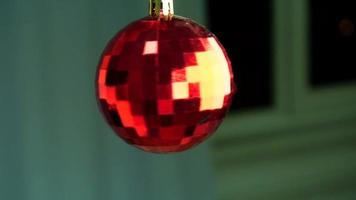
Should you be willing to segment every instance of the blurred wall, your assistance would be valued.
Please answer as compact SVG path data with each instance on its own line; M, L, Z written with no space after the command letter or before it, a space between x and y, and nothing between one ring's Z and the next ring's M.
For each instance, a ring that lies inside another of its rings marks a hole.
M0 199L23 200L55 200L70 199L74 200L121 199L125 200L160 199L181 200L214 199L213 179L207 145L202 145L190 151L174 155L155 155L142 152L127 145L116 136L105 123L97 108L94 95L94 75L100 54L107 42L117 31L130 22L147 15L148 0L103 0L1 0L0 5L0 137ZM204 0L181 0L176 2L176 13L193 18L200 23L204 23Z
M353 9L352 15L356 8L353 0L332 0L328 1L310 0L297 0L293 1L273 0L271 4L273 12L272 37L273 99L273 105L264 108L233 113L225 121L214 138L213 149L214 164L217 175L218 197L222 200L246 199L251 200L268 199L295 200L352 200L356 198L356 80L336 82L315 86L311 80L311 73L313 65L311 54L312 45L310 40L311 26L310 2L318 3L315 9L322 10L328 5L326 13L331 15L324 15L317 19L322 25L326 24L328 28L318 32L320 37L330 38L330 43L326 40L320 49L332 52L346 52L343 61L330 67L336 74L340 74L339 70L346 68L351 71L356 67L345 60L354 60L354 52L350 51L342 44L355 44L355 32L349 38L331 37L326 36L338 34L338 20L348 17L355 23L354 15L348 16L348 10ZM326 63L343 58L342 56L332 55L323 57ZM235 73L239 76L238 65ZM260 26L256 20L256 26ZM320 69L320 73L326 72ZM343 43L339 41L349 41ZM323 65L318 66L323 69Z

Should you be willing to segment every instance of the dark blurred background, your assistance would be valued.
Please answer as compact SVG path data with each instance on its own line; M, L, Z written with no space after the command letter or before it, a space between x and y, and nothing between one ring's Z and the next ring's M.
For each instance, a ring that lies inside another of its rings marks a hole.
M23 200L74 200L121 199L125 200L160 199L178 200L295 199L356 199L356 29L356 2L352 0L259 0L237 1L195 0L175 0L175 14L188 17L208 27L218 36L231 58L235 74L238 91L229 115L216 134L204 144L184 153L169 155L157 155L145 153L129 146L116 137L101 117L96 105L94 94L94 75L100 54L109 39L120 29L130 22L146 15L148 2L144 0L0 0L0 199Z

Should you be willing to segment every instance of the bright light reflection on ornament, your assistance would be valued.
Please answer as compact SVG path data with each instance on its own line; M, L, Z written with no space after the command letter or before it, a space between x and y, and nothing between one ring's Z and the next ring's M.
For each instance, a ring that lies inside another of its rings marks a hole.
M147 41L145 44L143 55L152 54L157 54L158 52L158 45L157 41Z

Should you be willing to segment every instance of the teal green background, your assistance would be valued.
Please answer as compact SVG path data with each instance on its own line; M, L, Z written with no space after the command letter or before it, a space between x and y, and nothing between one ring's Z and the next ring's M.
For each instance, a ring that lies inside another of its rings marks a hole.
M104 121L97 108L94 92L94 77L99 57L108 40L121 28L131 22L147 15L148 9L148 1L140 0L121 1L117 0L100 1L96 0L6 0L0 2L0 53L1 57L0 78L0 199L17 200L74 200L123 199L127 200L158 199L178 200L183 199L214 199L212 168L211 159L208 155L208 148L206 144L187 152L173 155L158 155L145 153L126 144L115 135ZM180 14L191 17L204 24L202 1L191 2L187 0L178 2L175 8Z
M129 146L115 136L102 118L97 108L94 93L94 76L100 53L110 38L120 29L130 22L146 15L148 2L144 0L70 0L1 0L0 6L0 199L19 200L83 200L114 199L133 200L152 199L186 200L287 199L356 199L356 83L349 83L313 88L308 84L308 25L307 0L293 1L273 0L273 52L274 104L270 108L231 113L216 134L206 143L186 152L172 155L158 155L145 153ZM175 10L178 15L189 17L203 24L207 23L206 2L202 0L175 0Z

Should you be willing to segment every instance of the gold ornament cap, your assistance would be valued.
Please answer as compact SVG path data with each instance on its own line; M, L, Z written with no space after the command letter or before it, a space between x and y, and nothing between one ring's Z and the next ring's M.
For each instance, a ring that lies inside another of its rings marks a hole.
M173 0L150 0L149 15L153 17L158 17L156 18L168 20L172 19L174 12Z

